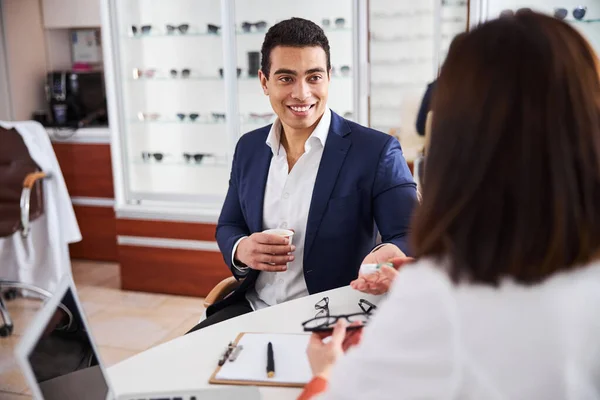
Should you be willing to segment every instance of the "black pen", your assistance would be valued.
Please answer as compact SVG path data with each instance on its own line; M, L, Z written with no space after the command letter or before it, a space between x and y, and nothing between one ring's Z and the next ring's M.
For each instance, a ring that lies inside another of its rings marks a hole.
M274 358L273 347L271 342L269 342L267 348L267 375L269 378L273 378L275 374L275 365Z

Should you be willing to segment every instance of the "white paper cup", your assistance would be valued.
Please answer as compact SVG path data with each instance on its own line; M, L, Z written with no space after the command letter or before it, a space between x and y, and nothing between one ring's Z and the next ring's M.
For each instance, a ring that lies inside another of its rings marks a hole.
M263 233L281 236L284 237L289 238L289 244L293 243L292 242L293 237L294 233L292 230L284 229L268 229L263 231Z

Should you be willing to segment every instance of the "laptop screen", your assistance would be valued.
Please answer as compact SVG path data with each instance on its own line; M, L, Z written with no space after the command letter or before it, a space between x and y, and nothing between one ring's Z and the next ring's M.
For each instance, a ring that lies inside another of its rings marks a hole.
M98 361L98 355L95 353L91 338L73 293L72 286L68 287L59 305L51 315L28 357L32 370L43 396L47 400L64 399L73 399L106 400L109 388L108 383Z

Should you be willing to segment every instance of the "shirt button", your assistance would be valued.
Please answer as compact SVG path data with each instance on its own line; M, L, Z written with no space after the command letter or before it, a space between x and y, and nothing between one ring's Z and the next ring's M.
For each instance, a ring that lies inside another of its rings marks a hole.
M286 199L288 199L290 196L288 192L287 192L283 194L283 198Z
M287 228L287 222L283 222L281 225L282 228Z
M283 279L279 279L278 282L279 284L283 284L284 282L284 280Z

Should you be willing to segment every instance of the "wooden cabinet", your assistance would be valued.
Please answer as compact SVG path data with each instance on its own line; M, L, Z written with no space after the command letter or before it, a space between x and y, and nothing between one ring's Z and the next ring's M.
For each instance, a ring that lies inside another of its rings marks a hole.
M100 4L100 0L42 0L42 4L45 28L70 28L97 27L101 27Z
M117 249L116 226L114 207L114 195L110 145L105 143L94 143L54 142L53 147L74 206L76 216L82 236L82 241L70 245L71 258L108 261L117 261L118 257Z

